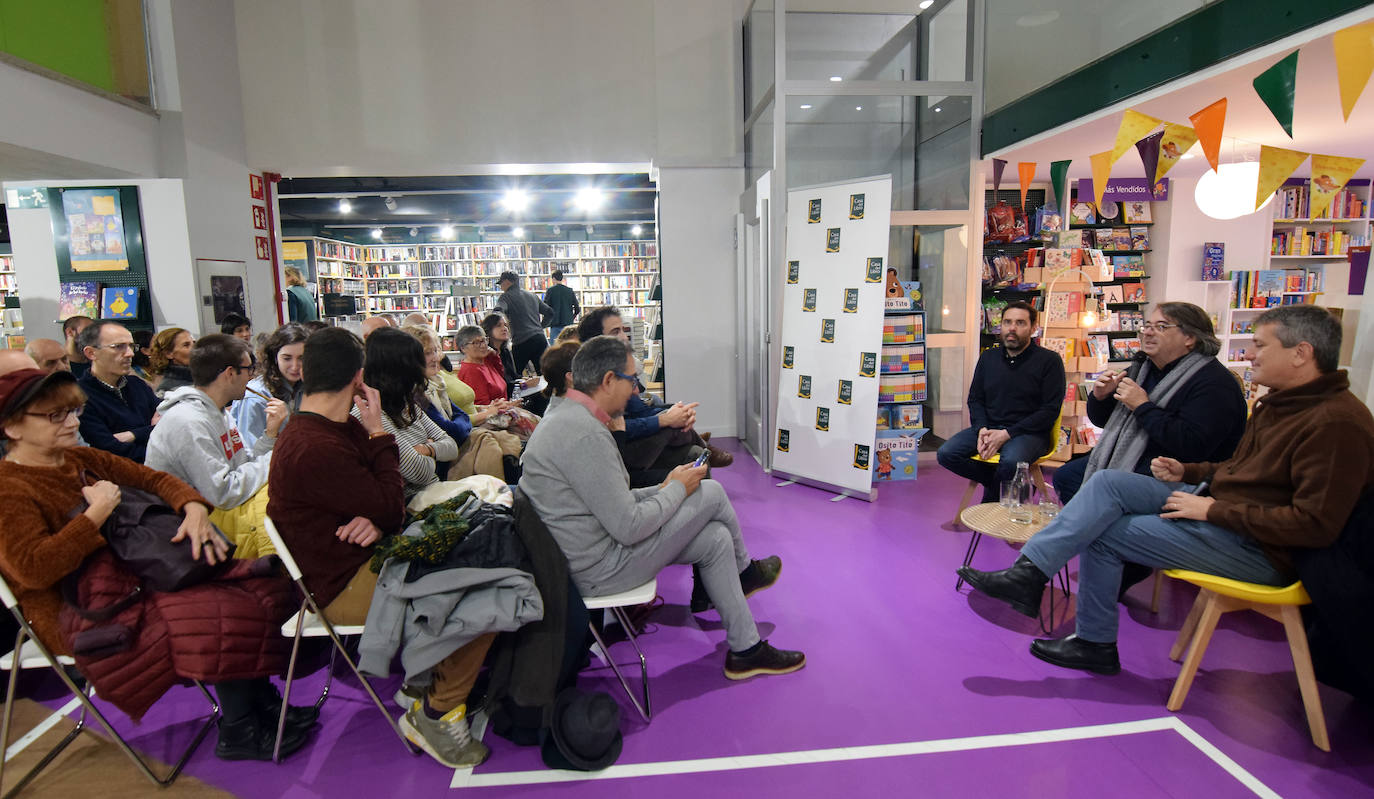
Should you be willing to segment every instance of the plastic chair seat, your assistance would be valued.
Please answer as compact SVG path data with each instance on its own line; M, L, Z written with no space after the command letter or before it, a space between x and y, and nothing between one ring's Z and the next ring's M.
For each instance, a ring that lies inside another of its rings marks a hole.
M31 639L26 639L22 645L19 655L19 669L48 668L51 664L42 654L35 642ZM0 657L0 669L8 671L13 668L15 652L11 651ZM74 666L75 662L72 657L65 655L60 655L55 659L64 666Z
M1310 604L1311 599L1300 581L1287 586L1271 586L1244 582L1208 574L1184 570L1170 569L1163 572L1166 576L1193 584L1223 596L1261 604L1298 606Z
M330 633L317 614L306 611L301 633L302 637L327 637ZM361 635L364 630L364 625L334 625L334 631L341 636ZM282 635L289 638L294 637L296 622L302 611L298 612L282 625Z
M657 594L655 577L649 581L637 587L619 593L594 597L583 597L585 607L589 610L603 609L639 605L653 601Z

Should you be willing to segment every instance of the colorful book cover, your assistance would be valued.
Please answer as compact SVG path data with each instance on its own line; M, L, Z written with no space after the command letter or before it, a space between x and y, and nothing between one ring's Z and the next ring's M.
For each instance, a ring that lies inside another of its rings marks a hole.
M1087 247L1091 247L1092 243L1086 240L1091 239L1091 231L1079 230L1070 230L1068 231L1058 231L1055 235L1055 245L1057 248L1068 249Z
M64 282L59 285L58 312L59 322L75 316L84 316L94 319L100 318L100 284L92 281L79 281L75 282Z
M1201 279L1205 281L1214 281L1221 280L1224 270L1224 242L1206 242L1203 246L1202 270Z
M108 319L137 319L140 289L135 287L112 287L104 289L101 304L101 318Z
M1124 302L1129 303L1142 303L1146 301L1144 282L1128 282L1121 285L1124 296Z
M1145 269L1142 255L1131 254L1133 255L1119 255L1112 258L1113 267L1112 272L1113 278L1120 278L1141 277L1145 275Z
M1080 201L1072 204L1070 212L1070 223L1073 225L1088 225L1095 224L1097 219L1095 207L1093 203Z
M882 431L875 437L876 461L874 477L875 481L908 481L917 479L917 456L920 439L926 430L918 428L911 430L894 430Z
M1086 232L1090 234L1094 244L1097 248L1108 251L1112 251L1116 249L1115 243L1111 235L1111 230L1103 228Z
M1151 249L1149 234L1149 228L1142 226L1134 226L1129 228L1131 240L1131 249L1136 250L1147 250Z
M1112 240L1114 245L1114 249L1120 251L1133 249L1130 230L1125 227L1112 228Z
M1125 302L1124 286L1120 285L1110 285L1103 287L1103 301L1107 304L1119 304Z
M911 430L923 427L923 406L919 404L908 404L893 407L894 412L892 420L894 429Z
M1113 280L1113 267L1106 255L1100 249L1088 249L1084 271L1091 275L1096 275L1092 279L1099 282Z
M1050 326L1061 325L1073 325L1076 321L1075 316L1081 306L1082 296L1079 292L1055 292L1047 299L1046 314L1046 324Z
M1134 223L1147 223L1152 222L1151 202L1147 201L1128 201L1124 203L1124 221L1129 224Z

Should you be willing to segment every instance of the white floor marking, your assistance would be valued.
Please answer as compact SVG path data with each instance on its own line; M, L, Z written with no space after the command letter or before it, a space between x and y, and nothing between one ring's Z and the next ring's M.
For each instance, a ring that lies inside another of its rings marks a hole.
M585 772L554 770L475 774L472 769L457 769L451 782L451 788L472 788L614 779L847 761L966 751L1043 743L1050 743L1172 730L1178 733L1245 786L1264 799L1279 799L1277 794L1174 716L1137 721L1046 730L926 741L675 761L617 765L598 772Z
M8 762L58 723L70 713L81 706L81 699L73 698L68 703L41 722L20 738L5 751L4 761Z

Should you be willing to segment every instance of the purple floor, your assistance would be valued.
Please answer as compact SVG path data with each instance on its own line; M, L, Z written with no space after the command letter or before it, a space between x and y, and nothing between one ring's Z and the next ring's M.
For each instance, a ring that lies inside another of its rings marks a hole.
M648 763L655 775L572 781L544 768L537 753L488 735L493 754L462 789L486 797L584 797L651 791L656 799L718 795L727 788L765 796L1103 796L1367 796L1374 784L1374 742L1370 713L1341 692L1322 688L1333 753L1323 753L1311 744L1289 654L1278 625L1254 614L1228 614L1217 631L1182 713L1170 714L1164 705L1178 668L1166 655L1192 600L1192 588L1167 584L1158 616L1148 611L1149 583L1135 588L1124 609L1119 643L1124 670L1118 677L1093 676L1045 665L1026 652L1038 625L983 597L954 592L955 574L970 534L946 530L964 485L931 462L921 462L919 482L885 484L872 504L801 486L780 487L742 452L734 466L715 475L729 490L754 555L780 554L786 566L777 586L750 599L762 633L777 646L806 650L809 665L794 675L733 683L723 678L724 636L714 612L693 617L685 609L691 577L685 567L669 568L658 581L665 602L640 639L649 657L655 714L651 725L642 724L606 668L585 672L581 686L609 691L623 703L625 740L617 768ZM382 796L447 791L455 775L429 759L409 757L351 679L336 682L316 741L281 766L220 762L206 744L187 766L187 773L244 797ZM132 735L140 748L157 755L187 738L198 695L181 689L160 702ZM1011 563L1015 553L1000 542L985 541L974 564L990 569ZM675 761L791 754L809 762L775 765L766 759L670 765ZM302 697L315 696L323 677L316 671L299 683ZM1050 731L1013 740L978 741L979 737ZM1072 729L1137 722L1102 731ZM627 646L613 647L623 661L631 656ZM529 783L490 787L505 779Z

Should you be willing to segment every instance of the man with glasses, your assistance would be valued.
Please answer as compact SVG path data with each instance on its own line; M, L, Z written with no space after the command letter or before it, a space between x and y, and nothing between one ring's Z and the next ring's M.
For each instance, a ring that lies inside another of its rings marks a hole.
M268 543L262 525L266 512L270 456L280 427L289 414L286 403L274 398L266 403L266 433L246 448L226 406L243 398L255 367L248 343L230 335L212 334L198 340L191 351L190 368L193 385L175 389L166 396L157 411L163 416L149 438L145 464L151 468L170 473L191 485L214 506L210 519L238 546L238 557L252 557L263 553Z
M85 412L80 423L80 436L92 446L143 464L149 437L156 422L157 397L147 383L137 377L130 379L135 348L132 336L121 324L109 321L97 321L85 327L75 341L90 364L89 371L79 377L78 383L88 396Z

